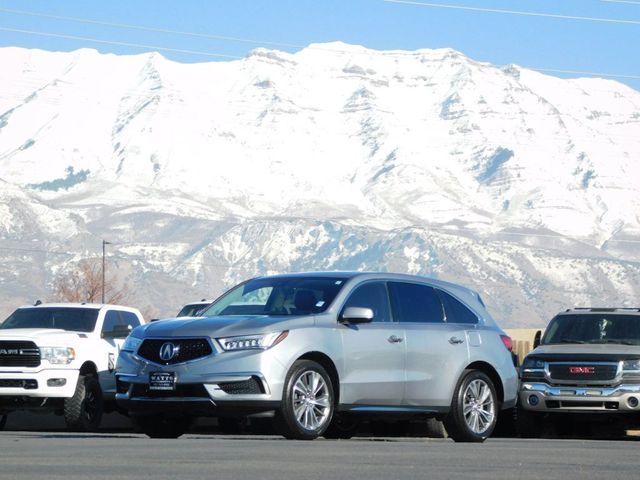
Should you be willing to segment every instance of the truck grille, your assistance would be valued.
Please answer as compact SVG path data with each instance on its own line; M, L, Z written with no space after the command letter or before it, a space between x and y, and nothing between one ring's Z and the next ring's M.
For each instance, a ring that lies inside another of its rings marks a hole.
M198 339L150 339L144 340L138 350L138 356L156 363L164 365L176 364L185 362L208 356L213 353L210 343L204 338ZM166 344L172 344L173 356L165 360L161 356L161 351Z
M550 376L552 380L573 381L585 382L592 381L607 381L614 380L617 374L618 364L579 364L550 364L549 367Z
M36 367L40 365L41 361L40 351L34 342L28 341L0 341L0 366L9 367Z

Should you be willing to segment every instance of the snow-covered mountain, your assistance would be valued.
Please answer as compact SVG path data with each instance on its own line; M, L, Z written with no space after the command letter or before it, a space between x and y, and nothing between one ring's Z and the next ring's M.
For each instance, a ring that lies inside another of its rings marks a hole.
M237 281L255 274L319 269L386 270L430 275L464 284L479 290L503 326L542 325L560 309L573 306L640 305L640 93L615 81L599 79L564 80L514 66L500 67L474 61L454 50L376 51L341 43L315 44L295 54L259 49L239 61L192 64L173 63L156 53L132 56L105 55L86 49L64 54L8 47L0 50L0 313L7 313L17 304L37 298L50 299L53 278L83 258L100 256L102 239L109 240L108 268L128 282L134 303L154 315L171 315L185 301L214 296Z

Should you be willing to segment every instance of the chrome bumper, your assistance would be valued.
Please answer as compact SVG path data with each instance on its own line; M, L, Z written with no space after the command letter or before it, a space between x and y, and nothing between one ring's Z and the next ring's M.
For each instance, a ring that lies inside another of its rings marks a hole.
M551 386L544 383L524 382L520 389L520 404L527 410L542 412L594 411L611 412L640 412L640 384L622 384L615 387L585 386Z

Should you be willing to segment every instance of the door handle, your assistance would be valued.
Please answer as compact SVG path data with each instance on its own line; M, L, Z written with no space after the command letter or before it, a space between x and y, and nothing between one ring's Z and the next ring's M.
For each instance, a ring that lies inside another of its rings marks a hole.
M395 335L392 335L387 339L389 343L399 343L403 341L403 338L399 337Z
M449 343L453 345L460 344L464 342L464 340L455 336L449 338Z

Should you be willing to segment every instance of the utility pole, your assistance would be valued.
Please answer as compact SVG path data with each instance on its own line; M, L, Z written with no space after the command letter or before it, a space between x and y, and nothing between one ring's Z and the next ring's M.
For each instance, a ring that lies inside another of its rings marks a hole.
M105 301L105 246L112 243L107 241L103 240L102 241L102 302L104 305Z

